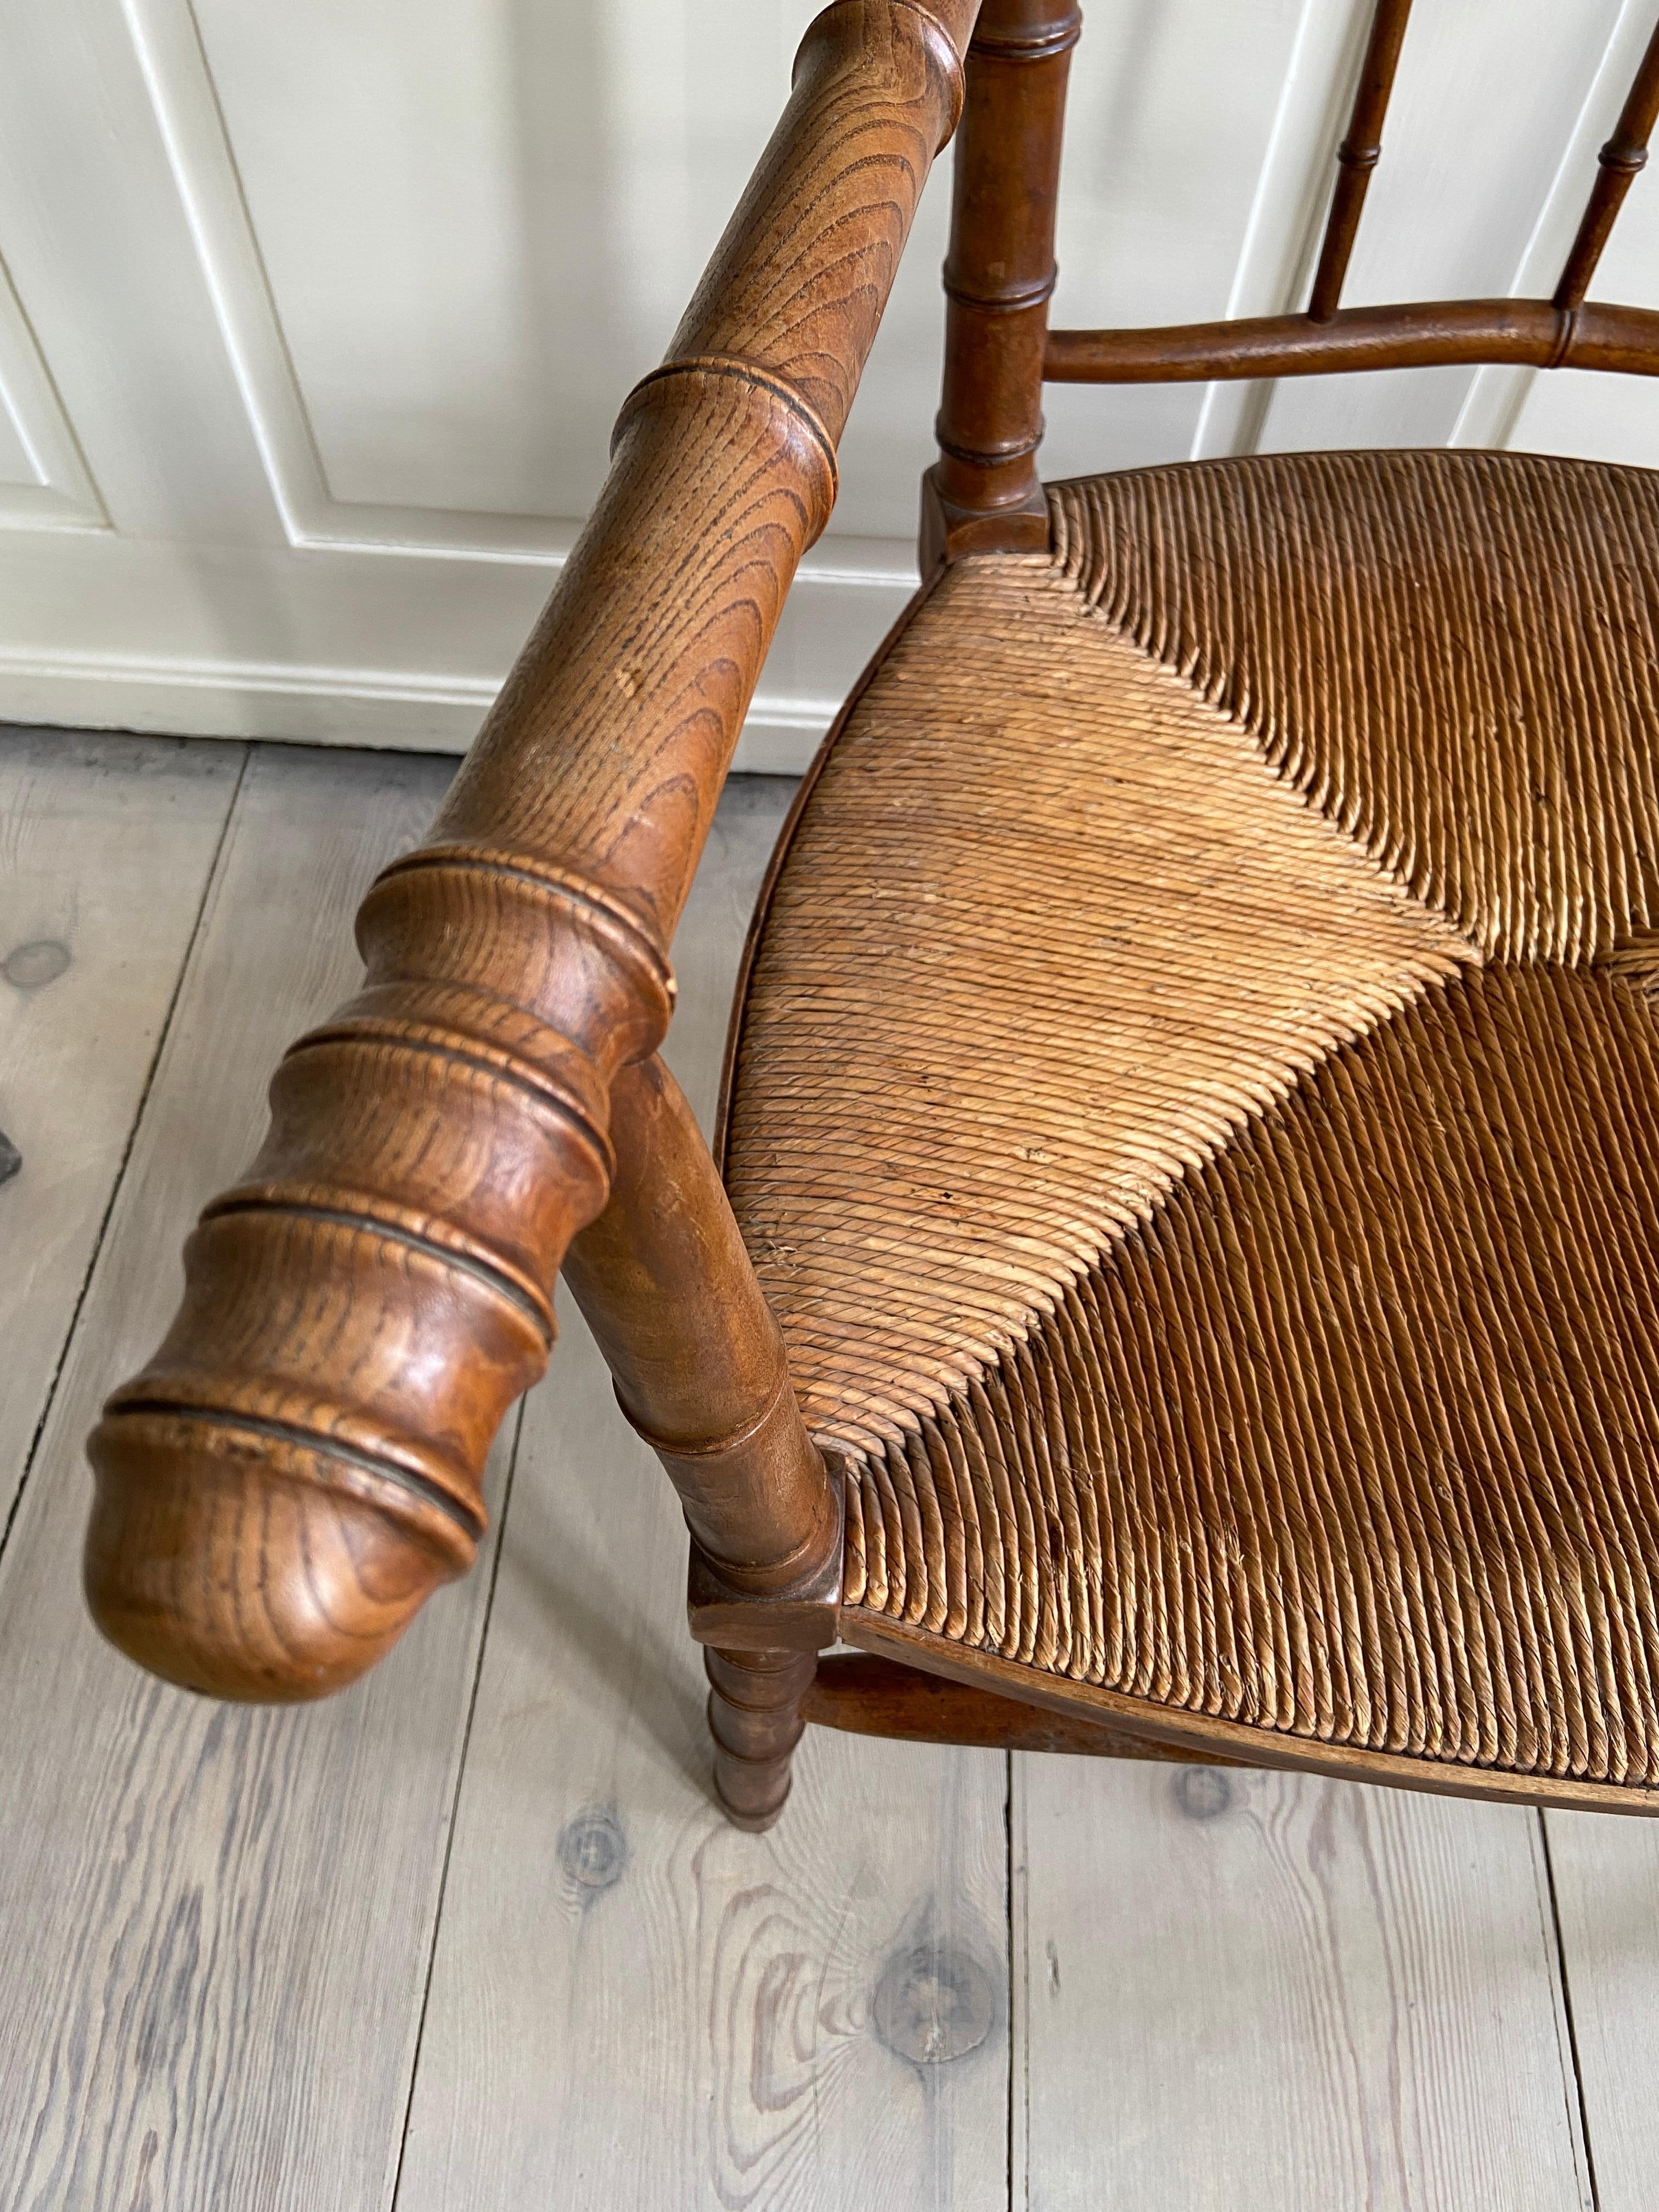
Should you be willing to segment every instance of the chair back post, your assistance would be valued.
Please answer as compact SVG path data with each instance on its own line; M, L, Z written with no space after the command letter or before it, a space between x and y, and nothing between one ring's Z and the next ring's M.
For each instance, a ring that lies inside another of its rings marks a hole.
M1034 458L1042 434L1042 387L1048 301L1056 277L1054 234L1069 56L1082 27L1076 0L985 0L968 56L964 109L955 155L951 243L943 276L947 304L943 398L936 426L941 459L924 481L921 562L924 574L963 553L1042 549L1048 544L1048 518Z

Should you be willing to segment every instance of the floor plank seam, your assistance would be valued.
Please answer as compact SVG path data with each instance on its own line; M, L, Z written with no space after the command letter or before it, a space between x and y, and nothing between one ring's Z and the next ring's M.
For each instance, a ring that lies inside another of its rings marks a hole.
M80 1284L44 1395L16 1486L0 1534L0 1561L3 1558L23 1502L118 1203L185 987L212 901L254 747L246 744L204 880L202 895L162 1018L117 1167L110 1185Z
M1016 2088L1017 2053L1014 2033L1014 1978L1017 1971L1015 1876L1012 1753L1004 1753L1005 1780L1006 1936L1009 1982L1009 2010L1006 2150L1007 2195L1010 2212L1015 2212Z
M387 2212L397 2212L410 2131L416 2087L459 1809L497 1588L505 1547L506 1528L514 1486L526 1402L521 1397L514 1413L513 1443L501 1493L489 1584L479 1628L477 1656L457 1765L410 2063L404 2119L399 2136L398 2151Z
M1009 2212L1030 2212L1029 2027L1029 1984L1028 1957L1030 1928L1022 1814L1017 1798L1020 1753L1005 1753L1006 1891L1009 2006L1008 2036L1007 2194Z
M1576 2097L1591 2212L1601 2212L1601 2195L1596 2177L1595 2154L1580 2056L1569 1966L1563 1936L1547 1814L1541 1809L1533 1815L1537 1821L1545 1871L1551 1928L1561 1988L1574 2094Z

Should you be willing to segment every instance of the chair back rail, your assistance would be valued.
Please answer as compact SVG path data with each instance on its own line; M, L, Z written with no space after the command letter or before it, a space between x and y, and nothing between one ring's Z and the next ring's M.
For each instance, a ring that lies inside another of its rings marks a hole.
M1304 315L1285 315L1146 329L1051 331L1042 364L1044 381L1139 384L1290 376L1425 366L1498 364L1565 367L1644 374L1659 372L1659 311L1587 304L1566 317L1552 302L1502 298L1343 309L1321 325Z
M1552 299L1419 302L1342 311L1339 305L1371 175L1382 155L1382 130L1413 0L1377 0L1348 128L1338 152L1336 184L1307 309L1304 313L1161 327L1050 331L1042 367L1046 381L1130 383L1269 377L1452 364L1515 364L1659 374L1659 313L1633 307L1587 303L1587 291L1632 180L1643 167L1659 107L1659 25L1649 42L1613 137L1601 149L1595 179L1578 231Z

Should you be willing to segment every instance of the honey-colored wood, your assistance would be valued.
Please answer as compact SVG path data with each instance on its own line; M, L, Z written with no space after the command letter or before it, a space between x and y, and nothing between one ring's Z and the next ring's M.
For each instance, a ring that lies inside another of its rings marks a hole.
M1492 1804L1654 1818L1659 1815L1659 1798L1653 1790L1528 1776L1325 1743L1276 1739L1261 1729L1184 1712L1087 1683L1076 1682L981 1650L970 1650L928 1632L862 1608L848 1608L842 1617L845 1642L876 1657L1068 1717L1169 1747L1170 1755L1196 1764L1229 1765L1267 1771L1293 1771Z
M763 1595L790 1593L840 1557L840 1511L819 1455L807 1437L788 1376L776 1322L761 1293L708 1149L682 1091L659 1059L629 1068L613 1091L611 1130L617 1163L605 1212L573 1244L563 1272L614 1373L621 1410L656 1453L678 1492L693 1539L721 1580L734 1590ZM834 1599L830 1601L825 1642L833 1640Z
M367 988L289 1054L273 1085L271 1133L244 1180L209 1209L191 1243L181 1316L144 1372L116 1392L90 1447L100 1483L86 1553L88 1599L104 1632L157 1673L226 1697L303 1698L351 1680L390 1645L430 1591L471 1564L483 1529L479 1471L506 1407L543 1370L552 1334L552 1281L573 1237L601 1212L612 1170L609 1093L622 1071L655 1051L672 1006L668 947L753 685L796 564L830 514L838 439L932 159L955 125L973 0L836 0L807 33L785 114L659 368L626 404L602 498L426 844L385 872L359 915Z
M892 2203L908 2212L1006 2212L1006 1762L972 1753L808 1731L784 1819L769 1837L737 1832L710 1803L702 1658L675 1628L684 1584L684 1528L654 1459L618 1419L608 1371L578 1313L568 1315L545 1382L528 1398L452 1848L398 2193L398 2211L841 2212ZM704 1124L712 1113L741 930L787 801L778 779L730 782L675 946L682 998L665 1054ZM945 1998L964 1984L984 2002L964 2032ZM933 2021L953 2032L918 2063Z
M283 750L254 755L256 811L234 830L169 1057L133 1152L106 1282L87 1304L34 1491L15 1530L0 1759L21 1780L0 1808L0 2052L10 2126L0 2130L0 2201L57 2203L66 2143L82 2159L75 2212L130 2212L143 2173L156 2211L274 2171L289 2211L400 2212L599 2204L832 2212L890 2200L931 2212L1009 2212L1006 2019L1032 2095L1033 2196L1133 2172L1177 2203L1206 2181L1228 2212L1264 2190L1309 2208L1362 2200L1364 2173L1415 2175L1415 2203L1578 2212L1558 2149L1574 2100L1571 2060L1550 2039L1548 1899L1523 1880L1528 1815L1295 1778L1222 1775L1100 1759L1015 1759L1012 1836L1004 1757L808 1729L784 1818L768 1838L729 1831L708 1800L701 1658L677 1632L685 1540L673 1492L617 1415L606 1368L568 1304L550 1376L526 1402L477 1680L482 1571L431 1606L391 1661L344 1698L291 1713L221 1710L144 1680L69 1605L86 1494L77 1449L112 1357L137 1363L164 1299L180 1206L227 1179L258 1132L262 1069L298 1019L349 988L349 919L383 822L415 836L434 805L441 763ZM1652 2016L1644 1850L1653 1823L1591 1821L1601 1853L1584 1872L1591 1952L1568 1960L1603 2207L1638 2212L1641 2128L1613 2107L1640 2093ZM738 939L787 793L771 778L730 785L674 951L682 993L666 1057L706 1120ZM982 2042L918 2063L882 2040L896 2019L954 2026L964 1954L981 1966L994 2008ZM1599 2074L1586 2046L1595 1972L1618 1970L1617 2069ZM1004 1868L1029 1856L1031 1942L1008 1923ZM0 1110L33 1112L42 1068L14 1064ZM1261 2099L1263 2075L1312 2084L1293 2100ZM233 1112L204 1074L238 1072Z
M951 243L943 276L946 302L945 367L937 433L941 458L926 482L921 562L925 575L942 561L971 552L1039 548L1047 543L1048 518L1034 459L1042 436L1042 357L1048 301L1056 276L1054 241L1065 94L1070 54L1082 27L1074 0L985 0L969 52L963 115L955 154Z
M757 1832L771 1826L781 1813L791 1784L791 1757L804 1727L800 1705L814 1679L816 1658L788 1649L726 1651L708 1648L703 1655L709 1684L708 1721L715 1747L715 1784L720 1800L735 1825Z
M659 1059L627 1069L612 1091L611 1131L617 1162L605 1211L572 1245L563 1272L614 1373L621 1410L655 1453L678 1493L694 1543L689 1611L693 1635L725 1650L708 1651L716 1793L737 1824L757 1830L776 1820L789 1790L789 1754L799 1735L799 1695L812 1678L811 1653L836 1639L842 1547L841 1500L805 1431L774 1317L762 1296L707 1144L683 1092Z
M683 1092L659 1059L627 1070L612 1091L611 1133L617 1163L605 1212L572 1245L563 1272L612 1370L621 1410L656 1455L678 1493L694 1543L689 1608L693 1635L725 1650L708 1651L716 1793L737 1824L757 1830L776 1820L789 1790L789 1755L799 1735L799 1698L813 1674L810 1654L836 1640L842 1552L841 1499L805 1429L775 1319L762 1296L707 1144Z

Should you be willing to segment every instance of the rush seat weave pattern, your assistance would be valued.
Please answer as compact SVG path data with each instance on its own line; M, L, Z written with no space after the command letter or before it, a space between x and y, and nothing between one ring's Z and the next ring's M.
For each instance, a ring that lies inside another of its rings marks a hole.
M1057 487L1053 556L975 560L949 569L880 665L818 764L769 890L747 981L726 1109L726 1176L815 1433L847 1475L849 1600L974 1656L1294 1740L1518 1775L1659 1786L1659 939L1650 939L1659 851L1659 477L1589 465L1486 454L1351 454L1193 465Z

